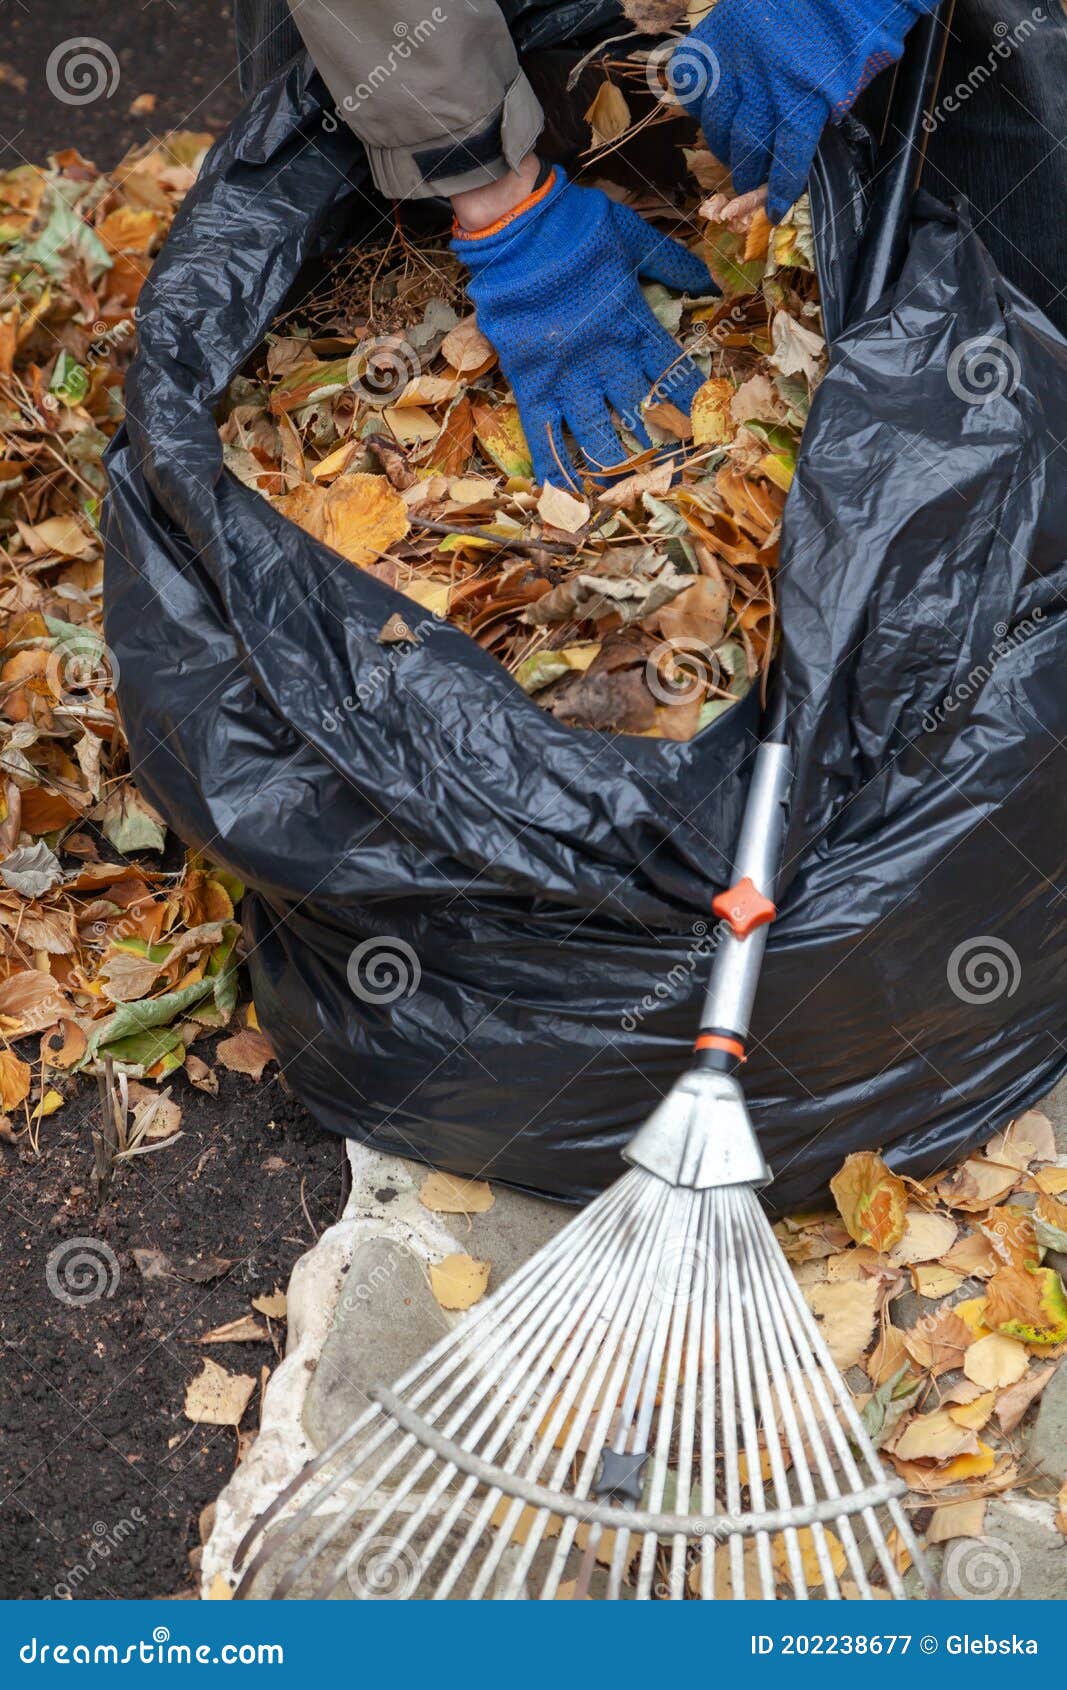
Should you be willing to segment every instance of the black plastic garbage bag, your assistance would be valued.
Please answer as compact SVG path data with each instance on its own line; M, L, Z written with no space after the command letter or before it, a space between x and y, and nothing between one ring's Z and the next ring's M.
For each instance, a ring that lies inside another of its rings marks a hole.
M619 1172L618 1149L687 1060L706 972L712 898L726 880L757 723L749 700L686 745L577 731L556 724L459 630L424 617L418 645L380 646L382 624L410 603L312 540L223 470L212 406L316 256L370 236L386 211L368 190L360 146L343 126L323 125L323 86L298 64L261 94L211 156L144 291L127 424L111 449L105 621L138 783L178 833L232 868L252 888L243 908L257 1008L292 1085L325 1127L452 1170L585 1199ZM1049 1089L1066 1066L1060 1008L1067 953L1067 686L1067 465L1067 343L998 276L963 216L924 202L900 281L864 321L841 328L860 212L859 146L852 127L824 147L815 194L819 266L836 349L813 410L786 515L781 586L790 728L800 759L782 914L772 933L746 1080L782 1205L815 1196L850 1150L882 1146L895 1166L922 1173L949 1161Z

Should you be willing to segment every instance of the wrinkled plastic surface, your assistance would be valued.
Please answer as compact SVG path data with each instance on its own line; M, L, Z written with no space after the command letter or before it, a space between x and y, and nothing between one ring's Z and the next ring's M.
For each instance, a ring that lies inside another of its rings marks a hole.
M583 1199L618 1175L620 1147L685 1064L703 993L711 898L725 883L758 721L749 700L686 745L569 730L543 712L459 630L424 617L418 646L379 645L382 624L410 603L312 540L223 470L212 407L313 258L383 226L354 138L321 127L320 84L297 67L265 91L216 150L181 213L142 299L140 351L128 384L128 422L111 451L106 570L107 638L121 669L119 694L139 784L175 829L247 881L246 925L256 1004L292 1085L326 1127L450 1169ZM800 759L781 918L773 929L745 1081L781 1204L815 1196L850 1150L883 1146L894 1165L920 1173L947 1162L1050 1088L1065 1066L1060 1003L1067 956L1064 589L1067 584L1067 345L997 275L965 221L929 202L916 220L905 272L881 307L847 331L840 329L861 205L855 134L844 130L825 145L815 191L820 268L837 340L832 368L817 395L785 521L781 582L790 731ZM1011 390L970 402L949 376L960 347L985 335L998 343ZM984 950L1003 966L991 974L965 966Z

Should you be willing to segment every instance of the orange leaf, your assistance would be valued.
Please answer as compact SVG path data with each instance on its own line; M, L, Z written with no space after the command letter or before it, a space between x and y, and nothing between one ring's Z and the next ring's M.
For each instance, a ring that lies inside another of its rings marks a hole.
M829 1185L849 1235L858 1243L868 1245L880 1252L888 1251L903 1238L906 1224L907 1192L902 1180L892 1172L877 1153L866 1151L851 1154Z

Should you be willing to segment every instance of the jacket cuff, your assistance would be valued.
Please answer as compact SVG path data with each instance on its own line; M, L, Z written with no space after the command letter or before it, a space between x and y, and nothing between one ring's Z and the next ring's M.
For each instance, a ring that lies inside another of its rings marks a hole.
M526 76L521 71L507 90L503 104L462 134L446 133L413 146L382 147L367 143L367 152L375 185L387 199L446 197L489 184L517 167L533 148L544 125L543 111Z

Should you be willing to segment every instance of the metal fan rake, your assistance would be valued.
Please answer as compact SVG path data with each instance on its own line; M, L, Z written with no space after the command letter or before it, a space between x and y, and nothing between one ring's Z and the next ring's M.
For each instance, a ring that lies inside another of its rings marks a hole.
M737 854L735 883L713 906L722 919L694 1064L626 1149L632 1169L543 1248L390 1390L376 1389L373 1406L296 1478L253 1527L238 1550L239 1596L678 1599L906 1596L901 1568L913 1563L928 1585L922 1557L900 1504L906 1486L887 1477L838 1370L785 1261L753 1188L769 1178L737 1078L770 919L789 781L789 751L776 739L758 752Z

